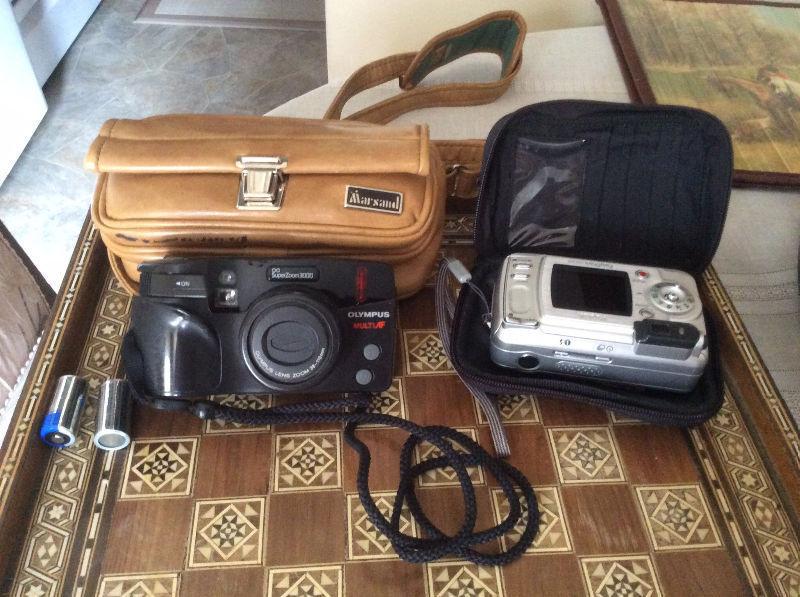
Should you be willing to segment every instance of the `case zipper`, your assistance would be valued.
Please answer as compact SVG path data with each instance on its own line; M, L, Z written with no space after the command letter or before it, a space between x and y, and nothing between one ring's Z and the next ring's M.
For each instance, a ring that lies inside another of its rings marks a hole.
M509 393L528 394L532 393L553 398L566 398L621 413L645 421L667 425L694 426L707 420L710 416L706 412L690 415L670 414L643 407L628 404L610 396L607 391L587 387L582 393L565 390L561 384L568 383L543 379L531 379L530 385L502 381L488 377L465 372L458 362L453 358L453 366L461 377L482 388L485 392L495 394L502 392ZM459 321L463 309L464 295L459 295L452 321ZM451 353L455 358L455 333L451 337ZM718 410L716 403L710 410L712 414Z
M683 416L662 414L646 408L622 404L618 401L608 398L593 397L587 394L580 394L560 389L553 389L501 382L486 377L469 374L459 370L459 374L469 381L489 390L483 390L492 393L498 393L498 389L509 393L534 394L552 398L562 399L566 398L617 412L645 421L663 424L678 424L692 426L703 422L709 418L706 414L700 414ZM539 380L536 384L544 384L549 380ZM559 382L552 382L557 386Z

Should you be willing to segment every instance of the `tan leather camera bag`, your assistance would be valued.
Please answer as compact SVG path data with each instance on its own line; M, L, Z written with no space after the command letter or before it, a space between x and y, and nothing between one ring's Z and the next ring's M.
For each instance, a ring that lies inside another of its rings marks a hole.
M394 55L367 65L350 76L323 120L223 115L167 115L135 120L118 119L106 122L88 152L84 165L99 175L91 215L105 243L114 272L128 291L137 292L139 263L170 257L246 256L256 258L272 256L333 256L380 261L394 265L398 297L407 297L421 288L433 271L440 244L446 195L473 197L482 141L430 142L426 126L383 126L379 124L418 107L488 103L504 92L519 69L526 24L517 13L506 11L489 15L435 37L420 52ZM494 82L416 87L433 69L472 52L495 52L502 58L502 77ZM397 77L402 93L340 121L342 108L351 95Z

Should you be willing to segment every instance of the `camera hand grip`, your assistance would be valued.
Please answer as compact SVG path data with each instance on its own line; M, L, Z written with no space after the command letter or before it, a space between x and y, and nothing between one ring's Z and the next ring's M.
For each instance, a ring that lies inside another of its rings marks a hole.
M177 307L140 298L134 305L132 315L132 332L141 355L148 385L147 391L155 395L175 397L190 397L212 393L221 381L221 362L220 343L215 331L197 316Z

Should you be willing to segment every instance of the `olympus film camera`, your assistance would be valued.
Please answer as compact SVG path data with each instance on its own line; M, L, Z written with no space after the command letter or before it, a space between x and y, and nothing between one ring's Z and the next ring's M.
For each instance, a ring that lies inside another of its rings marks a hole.
M585 378L593 378L679 392L688 392L694 388L708 361L706 329L697 287L691 274L674 270L535 254L512 254L505 259L495 287L491 328L490 355L495 364L524 371L549 372Z
M179 259L141 265L140 295L133 300L131 327L136 346L142 357L146 390L152 395L168 397L190 397L227 393L342 392L380 392L390 387L393 371L395 316L395 288L392 267L380 263L330 259L283 259L261 260L229 259Z

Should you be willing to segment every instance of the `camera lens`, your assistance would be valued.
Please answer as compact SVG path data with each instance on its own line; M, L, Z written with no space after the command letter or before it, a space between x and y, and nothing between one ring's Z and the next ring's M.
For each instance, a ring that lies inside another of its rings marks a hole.
M256 302L251 308L244 322L242 344L245 360L252 373L264 384L274 389L300 389L316 381L331 369L339 352L340 332L332 310L323 297L300 291L290 291L271 295Z

